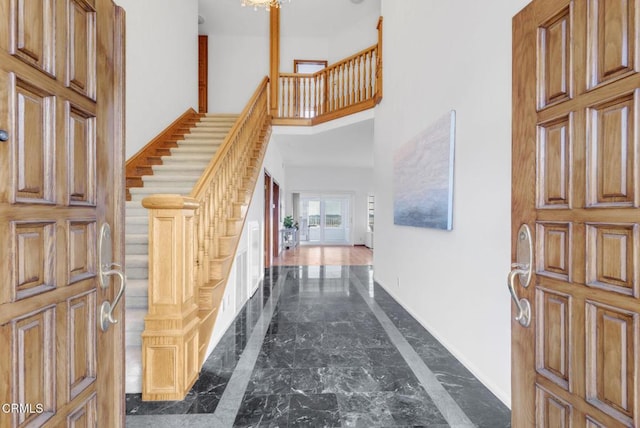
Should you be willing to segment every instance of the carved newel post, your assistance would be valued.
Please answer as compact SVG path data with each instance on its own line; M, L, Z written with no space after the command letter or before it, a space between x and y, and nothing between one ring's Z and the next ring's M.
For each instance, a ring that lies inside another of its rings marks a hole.
M143 206L149 210L149 268L148 313L145 319L145 328L142 336L143 400L182 400L197 378L199 368L198 364L199 322L197 316L197 293L194 277L194 254L195 212L199 205L195 199L179 195L153 195L142 200Z

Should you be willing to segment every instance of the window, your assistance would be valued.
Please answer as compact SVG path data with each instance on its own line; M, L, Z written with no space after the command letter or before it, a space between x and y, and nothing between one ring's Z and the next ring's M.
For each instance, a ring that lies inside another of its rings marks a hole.
M294 73L311 74L321 70L327 67L328 63L326 60L300 60L294 59Z

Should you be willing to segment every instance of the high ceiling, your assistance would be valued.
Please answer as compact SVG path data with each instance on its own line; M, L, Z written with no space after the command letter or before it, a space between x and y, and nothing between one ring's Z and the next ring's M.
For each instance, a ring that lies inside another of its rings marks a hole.
M356 22L362 18L380 13L380 0L289 0L285 0L281 12L281 36L286 37L323 37L349 27L351 23ZM199 13L206 21L200 26L209 34L215 34L261 36L268 36L268 13L263 10L254 11L252 7L241 7L241 0L199 0Z
M280 149L285 165L296 166L373 167L373 118L342 126L335 124L331 129L324 131L313 131L313 135L286 135L274 133L273 137ZM285 0L281 12L281 36L286 37L329 37L333 34L348 29L351 24L380 14L380 0L290 0ZM254 11L252 7L241 7L241 0L199 0L199 13L205 22L199 26L201 33L217 35L268 37L269 31L269 14L263 10Z

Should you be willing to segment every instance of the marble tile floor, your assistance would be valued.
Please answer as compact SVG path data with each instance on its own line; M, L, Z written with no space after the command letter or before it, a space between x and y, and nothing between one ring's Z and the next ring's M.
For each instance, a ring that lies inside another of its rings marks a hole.
M267 271L262 287L247 303L204 364L200 377L184 401L174 402L141 402L139 394L127 394L127 427L365 427L478 427L497 428L510 426L510 411L386 292L373 281L370 266L306 266L302 267L275 267Z

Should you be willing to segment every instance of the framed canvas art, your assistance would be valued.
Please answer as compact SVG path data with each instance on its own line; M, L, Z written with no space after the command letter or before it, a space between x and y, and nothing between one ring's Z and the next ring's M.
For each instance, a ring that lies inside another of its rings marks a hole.
M403 145L395 152L394 159L393 185L394 191L394 224L398 225L451 230L452 226L454 146L455 132L455 111L452 110L435 122L424 131Z

